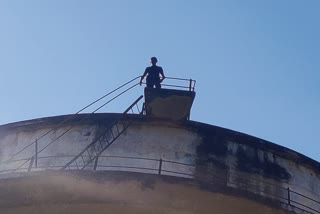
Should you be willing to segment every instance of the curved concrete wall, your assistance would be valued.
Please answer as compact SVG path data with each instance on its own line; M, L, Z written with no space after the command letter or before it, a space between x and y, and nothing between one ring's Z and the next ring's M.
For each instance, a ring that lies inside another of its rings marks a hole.
M162 174L192 178L212 187L216 185L236 190L237 194L246 197L251 194L282 202L280 206L298 213L302 213L301 209L316 213L320 210L319 202L320 188L320 170L319 163L291 150L251 136L230 130L196 122L188 121L184 123L173 123L162 121L147 121L143 118L137 118L133 116L134 122L99 158L97 170L117 170L132 171L158 174L160 159L164 160L161 164ZM120 118L120 114L94 114L79 123L79 121L87 115L79 115L60 126L54 131L39 140L37 145L40 152L37 159L37 168L33 167L30 171L36 171L48 169L59 169L76 155L108 126L114 121ZM26 121L0 126L0 160L2 164L0 169L2 177L24 176L26 174L12 174L12 169L19 168L16 172L26 171L29 167L28 159L35 154L35 144L31 145L13 158L12 162L4 162L48 131L55 127L68 116L55 117ZM60 139L56 139L67 131ZM184 163L184 165L178 164L174 162ZM304 204L302 206L294 202ZM91 164L90 169L94 168Z
M198 183L185 179L173 177L158 176L138 173L127 173L99 171L83 171L85 172L70 173L66 172L33 174L27 177L10 179L0 182L0 214L32 214L36 213L47 214L84 214L91 213L100 214L110 213L114 214L133 213L142 214L146 213L151 214L210 214L215 213L232 214L236 213L285 214L284 210L252 200L232 195L225 194L215 191L205 191Z

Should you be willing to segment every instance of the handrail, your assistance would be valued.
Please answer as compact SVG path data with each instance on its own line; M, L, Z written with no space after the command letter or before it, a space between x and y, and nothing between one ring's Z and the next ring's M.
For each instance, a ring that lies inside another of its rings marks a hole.
M187 86L186 86L179 84L173 84L161 83L162 86L164 86L176 88L184 88L189 90L190 91L194 91L195 89L196 80L183 78L169 77L165 77L165 80L174 80L183 81L187 82ZM143 82L141 83L145 84L147 83Z
M34 141L24 147L10 157L7 161L10 161L19 154L34 144L41 139L46 136L53 131L60 127L65 123L73 118L80 113L86 109L91 106L108 96L112 94L118 90L131 83L141 77L142 76L138 76L129 81L125 83L113 90L104 95L91 103L84 107L61 122L51 129L49 130L39 137ZM100 109L100 108L96 110L96 111ZM101 107L102 108L104 105Z
M317 201L313 199L303 195L300 193L296 192L292 190L290 190L291 192L300 196L302 196L308 198L308 199L320 204L320 200L318 201Z
M191 79L182 78L170 77L166 77L166 79L170 79L179 80L189 81Z
M57 137L54 139L39 151L33 156L27 160L17 168L15 169L18 170L25 164L29 161L33 160L31 159L33 158L46 149L51 145L54 143L68 132L74 128L75 126L79 124L83 121L88 118L93 114L99 110L103 107L111 102L115 99L119 97L120 96L138 85L138 83L136 83L136 84L123 91L111 99L109 100L105 103L100 106L92 112L91 113L86 115L80 120L76 123L61 134Z
M189 84L188 87L185 88L189 88L189 91L193 91L195 90L196 80L190 79L192 78L188 79L182 78L170 77L166 77L166 79L178 80L183 81L188 81ZM166 86L170 86L174 87L175 85L168 85ZM175 87L176 87L180 87L178 86L176 86ZM165 85L164 83L163 85Z
M54 139L45 146L40 150L36 149L36 153L32 157L28 159L16 168L15 170L19 170L22 167L27 163L32 160L36 157L43 151L71 130L77 125L86 119L106 105L108 104L120 96L138 85L138 83L135 83L134 85L126 89L109 100L100 106L92 112L91 113L86 115L76 123ZM38 148L38 139L35 140L35 141L22 149L13 156L8 160L2 163L5 163L11 160L16 155L20 153L33 144L36 143L36 148ZM109 93L109 95L113 93L121 88L137 79L138 77L124 84L113 91ZM37 165L37 158L35 162ZM57 128L56 126L53 130ZM74 117L74 115L70 116L73 117ZM107 95L103 96L106 97L106 96ZM101 98L98 99L101 100ZM46 132L49 133L51 132Z
M38 144L40 139L41 139L60 127L68 121L72 119L77 115L86 109L95 104L106 97L110 95L141 77L142 76L138 76L129 81L125 83L101 97L96 100L88 105L84 107L75 113L71 115L61 122L37 138L32 142L24 147L14 154L7 160L2 163L13 160L17 155L18 155L34 144ZM174 85L168 84L161 84L164 86L189 89L189 91L194 91L196 82L195 80L182 78L170 77L166 77L166 79L169 79L183 81L187 81L189 82L189 86ZM106 105L124 93L139 84L137 82L136 84L113 98L104 104L81 120L79 121L81 122L92 114L99 110ZM73 128L72 126L71 128L67 130L55 139L54 138L53 142L49 143L50 145L61 137ZM35 154L38 155L41 151L45 150L43 149L39 151ZM47 149L48 145L44 147ZM38 148L38 145L35 146Z
M37 138L29 144L24 147L17 152L12 155L8 160L4 161L4 163L12 160L18 155L34 144L38 144L39 140L41 139L60 127L68 121L72 119L77 115L84 111L86 109L95 104L101 100L112 94L122 88L133 82L141 77L142 76L138 76L125 83L113 90L104 95L81 109L75 113L71 115L55 126ZM187 81L189 82L189 86L174 85L168 84L163 84L161 85L166 86L178 88L182 88L189 89L189 91L194 91L196 82L195 80L182 78L170 77L166 77L166 79L169 79L183 81ZM91 113L94 113L109 103L109 102L108 102L101 106L93 112ZM113 98L110 102L116 98L124 93L121 93L121 94ZM133 86L135 86L139 83L137 83ZM131 86L130 89L132 88Z
M85 163L85 166L81 169L83 169L88 165L94 160L97 160L100 155L103 152L110 146L111 146L118 137L129 127L131 123L129 124L124 126L122 131L119 131L118 126L116 126L118 131L119 132L117 136L111 135L115 138L110 141L104 147L100 144L101 148L101 150L100 151L96 151L96 149L95 145L100 143L100 139L104 137L106 133L101 134L99 137L94 140L88 145L75 157L68 162L62 169L65 169L70 166L73 162L77 163L76 161L80 156L84 162L83 157L87 155L83 155L86 151L87 153L90 148L94 148L96 155L95 153L93 160L91 156L89 159L89 162ZM131 108L132 109L143 97L142 95L134 101L133 104L129 106L130 107L126 109L122 115L123 116L125 116ZM115 126L119 121L114 121L108 128L105 132L111 130L113 126Z
M99 156L99 161L103 158L120 158L130 160L127 162L123 162L126 164L109 165L105 165L106 161L100 164L98 163L96 168L101 168L105 169L110 168L116 168L121 171L128 171L137 170L134 172L141 172L141 170L148 170L142 172L147 173L153 172L153 174L165 175L169 175L177 177L183 177L198 180L204 182L209 182L212 177L221 179L218 174L214 172L214 168L205 166L204 165L185 163L168 160L150 158L136 157L114 156ZM289 206L295 207L310 213L319 214L320 201L290 189L290 188L281 187L278 185L255 179L243 178L240 173L232 172L228 171L227 175L228 177L223 180L228 182L227 183L228 187L241 189L241 190L257 194L257 191L261 193L260 196L269 198L273 200L276 200ZM0 175L7 175L19 173L27 173L30 171L40 171L50 169L60 169L61 166L53 165L49 165L41 166L41 164L36 167L25 166L24 168L19 168L20 172L14 170L6 169L0 171ZM38 162L42 159L63 158L70 158L75 157L70 155L60 155L58 156L50 156L38 157ZM198 176L192 171L199 167L208 170L203 176ZM237 180L237 183L233 183L229 178L233 175L242 177L246 188L241 185L241 180ZM270 186L280 191L281 195L266 191ZM262 186L251 184L247 181L261 182L265 184ZM154 165L151 164L146 166L145 162L151 161L158 164ZM312 204L308 206L302 203L304 200ZM182 168L171 168L177 165L186 166ZM295 193L298 197L293 199L290 196ZM25 159L11 161L13 162L24 161ZM234 184L238 186L229 186L229 184ZM141 166L137 165L137 163L143 163ZM135 160L139 162L131 161ZM51 161L47 162L51 164Z

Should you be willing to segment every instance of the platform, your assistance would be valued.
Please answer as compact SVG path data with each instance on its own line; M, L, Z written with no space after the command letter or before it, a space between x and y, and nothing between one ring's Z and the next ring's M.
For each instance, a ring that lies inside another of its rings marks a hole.
M162 119L176 121L189 120L191 108L195 97L195 91L189 91L169 89L164 89L148 88L146 87L144 91L145 97L145 105L146 115L148 119Z

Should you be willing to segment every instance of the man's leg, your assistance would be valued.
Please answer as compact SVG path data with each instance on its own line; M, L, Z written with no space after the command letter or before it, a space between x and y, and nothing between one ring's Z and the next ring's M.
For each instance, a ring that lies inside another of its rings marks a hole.
M161 88L161 84L159 83L155 83L155 87L159 89Z
M159 89L161 88L160 79L158 81L157 79L154 83L155 87Z

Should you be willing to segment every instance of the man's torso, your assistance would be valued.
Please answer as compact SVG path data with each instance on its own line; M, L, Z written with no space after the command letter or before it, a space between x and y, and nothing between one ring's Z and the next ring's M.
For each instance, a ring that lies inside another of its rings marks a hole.
M146 68L146 72L148 73L147 80L160 80L160 76L158 75L162 72L162 68L159 66L151 66Z

